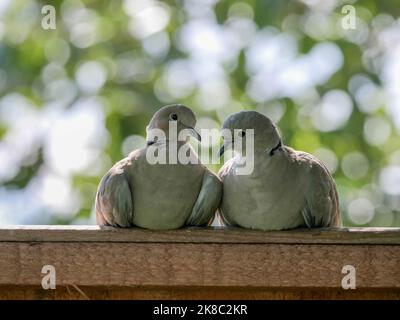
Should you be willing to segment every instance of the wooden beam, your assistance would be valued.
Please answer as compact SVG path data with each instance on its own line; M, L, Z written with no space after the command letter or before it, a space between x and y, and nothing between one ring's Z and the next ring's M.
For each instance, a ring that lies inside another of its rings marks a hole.
M160 297L171 298L185 297L200 298L204 296L223 298L271 298L316 297L320 291L320 298L355 298L400 297L400 228L368 229L331 229L299 230L280 232L262 232L239 229L187 229L158 232L139 229L124 229L67 226L14 226L0 229L0 298L21 297L23 291L30 297L56 298L73 297L83 288L90 293L84 295L101 298L106 295L116 298ZM42 271L43 265L52 265L56 268L57 292L41 289ZM345 290L341 288L342 267L349 264L356 268L356 290ZM199 287L198 294L193 293Z
M0 226L0 243L5 241L14 242L98 242L173 243L213 243L274 244L361 244L400 245L400 228L343 228L309 229L297 229L293 230L264 232L239 228L188 228L176 230L160 231L152 231L138 228L126 229L119 229L110 227L88 226L34 226Z
M327 245L223 244L113 243L2 243L0 254L0 285L39 285L41 280L41 270L43 265L53 265L57 271L57 282L61 285L75 284L89 286L227 286L303 287L340 288L343 275L341 272L344 265L353 265L357 271L357 287L362 288L400 288L400 249L396 246L372 246L360 245L356 247L345 245Z
M310 288L296 289L298 288L282 288L248 287L190 287L192 286L152 287L147 286L141 287L112 287L74 286L71 285L67 286L58 286L56 290L44 290L38 286L0 286L0 298L5 299L43 299L47 300L56 299L76 299L80 300L97 299L104 299L108 300L115 299L125 300L129 299L148 300L146 299L168 300L181 299L188 300L192 299L199 300L253 300L260 299L264 300L279 299L337 299L341 300L345 299L400 300L400 290L380 289L365 289L349 290L326 288L322 289Z

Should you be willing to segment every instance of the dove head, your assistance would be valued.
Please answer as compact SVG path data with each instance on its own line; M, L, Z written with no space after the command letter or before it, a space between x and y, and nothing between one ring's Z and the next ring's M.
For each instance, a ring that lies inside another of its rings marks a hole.
M178 137L180 132L186 129L189 134L190 134L200 141L201 141L201 137L197 131L194 128L196 124L196 117L191 109L183 105L177 104L165 106L160 109L154 114L147 127L147 141L155 142L155 135L158 137L157 131L158 133L160 129L165 135L166 139L170 139L174 137ZM173 134L170 134L170 130L176 130L177 132Z
M222 134L224 138L224 144L221 148L220 153L221 156L228 148L233 148L241 154L245 154L247 149L247 145L253 138L254 144L254 151L255 153L267 151L273 154L274 150L277 146L280 147L281 139L276 127L270 119L259 112L253 111L242 111L231 115L224 121L222 129Z

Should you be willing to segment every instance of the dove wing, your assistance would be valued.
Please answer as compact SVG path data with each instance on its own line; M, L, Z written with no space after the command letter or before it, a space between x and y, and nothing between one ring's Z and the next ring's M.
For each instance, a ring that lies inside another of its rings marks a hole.
M205 225L211 222L218 207L220 203L222 195L222 184L219 178L215 174L211 172L207 169L204 174L200 191L191 213L189 217L186 221L186 225L198 226Z
M120 161L114 165L102 179L100 183L97 191L95 204L96 208L97 225L105 225L121 227L128 227L132 225L133 211L133 200L127 172L127 168L131 161L127 158Z
M220 178L223 184L224 184L225 177L228 176L233 169L232 169L234 161L234 158L231 158L222 166L218 173L218 175ZM221 200L221 204L216 214L216 220L218 221L219 225L226 226L231 226L235 225L235 224L229 221L227 217L223 214L222 207L223 206L222 202L224 199L222 196Z
M306 200L305 205L301 211L305 222L309 228L318 227L329 227L340 226L341 223L340 218L340 214L338 196L335 183L330 173L323 163L316 158L306 153L301 153L299 156L310 163L312 167L310 173L310 187L306 195Z

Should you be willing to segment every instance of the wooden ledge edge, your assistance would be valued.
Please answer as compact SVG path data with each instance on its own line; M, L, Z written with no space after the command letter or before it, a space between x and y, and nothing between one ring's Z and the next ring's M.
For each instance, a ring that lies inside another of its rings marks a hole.
M400 245L400 228L333 228L311 229L299 229L283 231L270 231L266 232L228 227L186 228L177 230L155 231L137 228L123 229L109 227L61 225L14 225L12 226L0 226L0 242L118 242L141 243L233 243L244 244L343 244L356 245L360 244L379 245Z

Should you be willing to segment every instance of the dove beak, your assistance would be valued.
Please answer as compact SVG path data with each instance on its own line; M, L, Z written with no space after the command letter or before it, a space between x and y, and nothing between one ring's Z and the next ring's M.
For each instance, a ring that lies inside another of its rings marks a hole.
M220 149L218 154L220 158L221 156L222 158L223 153L224 155L225 150L225 146L223 144Z
M229 150L231 149L233 145L233 141L225 140L219 151L219 157L223 157L221 156L224 155L225 151Z
M185 128L186 129L187 129L190 135L191 135L199 141L201 142L201 137L200 135L193 127L187 126L183 124L182 124Z

